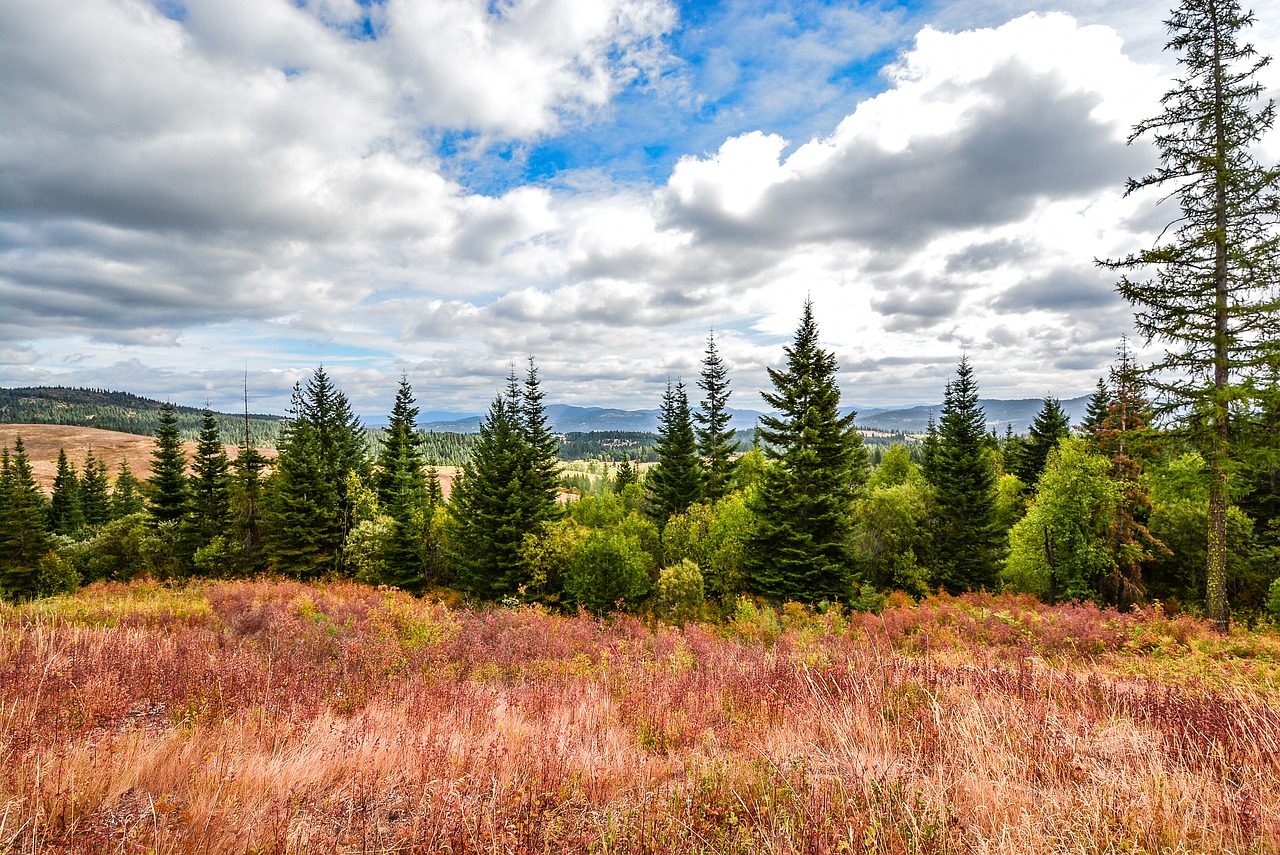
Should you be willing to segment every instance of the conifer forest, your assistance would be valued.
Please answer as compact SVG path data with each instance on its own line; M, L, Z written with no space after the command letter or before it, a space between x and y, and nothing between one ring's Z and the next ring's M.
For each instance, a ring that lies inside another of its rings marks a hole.
M403 376L387 391L387 427L368 430L323 364L296 386L284 421L165 407L148 417L131 395L91 393L121 431L155 419L150 474L62 452L50 490L41 486L20 435L0 456L0 852L301 852L1278 853L1280 842L1280 166L1257 162L1255 145L1275 122L1248 34L1254 18L1230 0L1184 0L1167 22L1181 74L1158 112L1132 130L1156 148L1159 166L1127 187L1164 191L1159 242L1101 260L1135 314L1133 337L1120 338L1078 424L1048 395L1026 433L992 431L979 401L982 378L961 352L927 431L871 448L842 400L841 365L822 339L822 304L797 299L797 322L764 391L740 389L711 332L696 377L671 377L661 397L657 439L621 432L577 461L584 437L555 433L545 407L559 392L530 355L499 377L477 437L429 434L418 427L423 390ZM8 422L73 419L69 409L0 396ZM765 410L750 438L730 427L730 406Z

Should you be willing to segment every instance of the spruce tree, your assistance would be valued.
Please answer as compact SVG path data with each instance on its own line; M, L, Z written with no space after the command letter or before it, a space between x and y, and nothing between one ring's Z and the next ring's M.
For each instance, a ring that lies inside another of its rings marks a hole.
M218 421L207 405L202 414L201 430L198 435L196 453L192 466L192 475L188 483L189 513L183 523L184 550L188 558L217 538L225 535L231 523L231 502L230 467L220 433Z
M229 538L234 548L239 549L238 564L242 573L251 573L261 570L264 563L263 548L262 519L265 488L262 474L267 467L267 460L254 445L250 428L247 370L244 391L244 426L235 461L231 464L233 473L231 480L231 515Z
M167 402L162 406L159 425L152 454L152 471L148 491L148 508L153 518L159 522L176 522L181 520L188 510L188 503L186 479L186 459L181 440L175 408Z
M74 465L70 463L64 448L60 448L54 482L49 507L48 528L55 533L65 535L73 535L83 527L85 521L80 500L80 482Z
M659 525L664 525L672 514L681 513L701 498L703 479L702 464L698 458L693 426L685 387L678 381L674 388L668 381L660 411L656 450L659 462L650 470L646 483L651 494L650 511Z
M621 493L628 485L638 482L638 477L636 468L632 463L630 457L624 457L618 466L615 474L614 485L614 492Z
M383 556L383 582L415 593L421 591L425 576L422 537L422 531L428 488L422 449L423 441L416 428L418 410L407 377L402 375L382 447L378 457L375 478L380 506L392 521Z
M264 530L270 534L264 541L264 552L272 568L281 573L303 580L315 579L339 571L345 531L342 504L342 487L333 477L322 455L314 426L307 420L295 417L282 428L278 444L279 453L270 483L264 516ZM295 386L293 413L300 413L301 389Z
M996 479L987 444L984 412L978 404L978 387L967 357L962 357L956 379L947 383L936 444L925 474L936 489L933 570L936 584L951 594L981 589L994 590L997 585L1000 535L995 522Z
M705 396L700 402L701 410L692 414L699 426L697 430L697 452L704 462L705 472L702 497L711 504L731 492L737 444L734 438L734 430L729 426L731 418L727 403L731 394L726 368L717 351L714 333L708 335L708 343L698 384Z
M22 439L20 435L15 439L14 454L8 459L0 509L0 593L7 599L18 601L28 600L40 595L40 562L53 550L53 542L48 529L48 504L35 481Z
M143 512L145 508L142 496L142 484L133 474L126 460L122 460L111 493L111 519L118 519L130 515Z
M1013 472L1028 487L1033 488L1044 469L1050 453L1056 446L1059 440L1070 435L1069 420L1058 399L1048 395L1044 400L1042 408L1033 419L1026 439L1016 460Z
M1095 391L1090 397L1087 403L1084 419L1080 427L1081 432L1088 437L1094 437L1101 427L1108 414L1112 400L1111 393L1105 378L1099 378Z
M1230 622L1226 577L1229 474L1238 457L1233 417L1255 394L1252 378L1267 358L1259 344L1277 324L1276 284L1280 279L1280 169L1261 167L1251 152L1274 123L1274 102L1255 108L1264 86L1257 73L1270 61L1238 38L1254 19L1233 0L1183 0L1165 23L1171 35L1166 49L1177 51L1183 74L1162 100L1163 112L1136 125L1129 141L1151 134L1161 162L1151 174L1128 180L1127 193L1158 187L1177 200L1180 210L1152 247L1103 264L1117 270L1155 271L1152 279L1134 280L1123 274L1117 289L1135 308L1136 326L1148 342L1159 340L1166 344L1165 355L1148 368L1147 378L1172 423L1197 446L1206 463L1209 498L1206 587L1207 615L1223 631Z
M86 525L96 528L102 526L111 519L111 506L109 480L105 461L96 457L91 447L87 450L79 485L82 511Z
M746 546L744 562L751 592L776 600L831 601L847 599L851 592L850 558L851 512L856 488L865 477L868 455L853 425L855 414L839 415L840 392L836 380L837 365L834 355L820 346L811 301L807 300L793 343L784 349L788 361L785 370L767 369L775 392L762 392L763 399L778 415L762 416L757 432L770 462L753 506L759 521Z
M559 439L552 433L546 417L544 402L534 358L529 355L526 375L518 406L526 441L529 447L531 481L529 488L534 503L533 514L541 519L553 519L560 517L560 506L555 499L560 485Z

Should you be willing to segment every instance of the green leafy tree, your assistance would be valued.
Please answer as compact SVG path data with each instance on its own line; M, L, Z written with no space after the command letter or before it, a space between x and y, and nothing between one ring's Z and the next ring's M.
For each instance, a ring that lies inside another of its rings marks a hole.
M904 446L894 445L883 454L881 464L871 473L865 493L856 501L854 539L864 580L879 590L901 590L919 597L928 592L928 574L924 564L930 541L929 518L932 501L932 489Z
M728 400L731 394L727 370L717 350L714 332L709 337L698 385L705 397L700 402L700 411L692 414L697 423L697 452L706 468L701 497L712 503L724 497L732 488L737 443L734 438L735 431L730 427L731 414L728 409Z
M60 447L52 494L49 507L49 527L52 532L63 535L73 535L81 529L85 523L80 496L80 485L78 475L74 465L69 462L64 448Z
M1162 113L1135 126L1131 139L1152 135L1161 163L1152 173L1128 181L1127 192L1159 187L1178 201L1180 211L1152 247L1103 264L1117 270L1155 271L1153 279L1135 280L1123 274L1117 289L1135 308L1136 326L1148 342L1158 339L1166 344L1164 356L1148 368L1148 379L1181 431L1196 444L1205 459L1209 490L1206 585L1206 615L1225 631L1230 620L1227 591L1227 522L1229 479L1238 455L1232 415L1253 393L1250 379L1266 357L1258 344L1277 323L1276 287L1280 265L1280 170L1261 167L1251 151L1274 124L1274 103L1255 107L1264 87L1257 72L1270 61L1238 38L1254 19L1233 0L1183 0L1166 22L1171 36L1167 48L1178 52L1183 74L1164 97Z
M1091 452L1083 440L1064 438L1050 456L1029 510L1009 532L1010 550L1006 565L1006 580L1014 589L1036 593L1052 604L1058 600L1102 600L1104 584L1115 572L1115 554L1112 548L1111 529L1121 490L1107 475L1111 464L1105 457Z
M985 413L978 404L978 385L966 356L959 363L956 380L947 382L941 420L925 472L935 491L934 516L934 549L931 566L936 584L951 594L980 589L995 590L998 581L1001 535L995 523L996 478L990 455L985 428Z
M620 605L633 607L649 593L654 562L651 552L645 548L642 538L620 526L591 532L574 550L565 573L564 588L570 600L596 614L608 613Z
M746 571L751 592L776 600L839 601L851 594L850 558L851 512L856 489L868 468L867 454L853 425L855 414L839 415L840 392L836 380L837 365L834 355L820 346L811 301L806 300L793 343L784 349L788 364L784 370L768 369L774 392L762 392L765 401L778 415L761 416L758 432L771 464L764 471L764 481L753 506L758 520L746 552Z
M148 486L148 508L153 518L158 522L179 522L188 511L187 479L186 474L187 462L183 448L175 409L171 403L166 402L162 408L152 456L152 473Z
M111 519L111 508L110 485L105 461L96 457L91 446L86 453L79 485L81 507L86 525L96 529Z
M1006 469L1014 474L1027 485L1035 485L1045 467L1049 455L1061 439L1070 435L1069 420L1058 399L1052 396L1046 396L1041 409L1033 419L1026 439L1013 465L1006 465Z
M686 392L682 382L673 386L668 382L660 410L657 443L658 463L648 473L646 484L651 494L651 513L658 523L663 525L672 514L682 512L701 497L703 482L703 468L698 456L693 426Z
M0 591L6 599L19 601L32 599L52 592L43 590L41 564L53 550L53 540L48 529L48 504L36 483L22 439L19 435L15 440L13 455L6 459L0 492Z

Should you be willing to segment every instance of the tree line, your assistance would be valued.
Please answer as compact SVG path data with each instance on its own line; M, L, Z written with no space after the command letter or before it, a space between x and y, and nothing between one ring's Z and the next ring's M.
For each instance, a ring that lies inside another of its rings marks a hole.
M850 414L840 414L836 357L821 345L812 304L807 301L784 365L771 369L755 446L741 454L728 423L729 376L711 336L702 365L699 408L680 379L665 388L653 466L622 461L610 490L568 502L534 360L494 398L448 502L424 453L412 388L402 378L382 444L374 451L343 394L320 367L295 393L270 472L246 436L234 464L223 453L216 422L206 413L190 472L182 455L172 406L165 409L142 511L123 472L107 502L101 465L88 461L79 479L68 472L50 503L36 490L21 442L4 454L0 488L0 588L13 600L44 595L88 581L147 572L164 577L271 572L302 579L342 576L422 592L448 585L483 601L530 602L571 609L643 608L673 620L732 608L741 596L874 608L885 593L1014 589L1055 601L1087 599L1124 609L1153 600L1199 608L1224 628L1237 610L1280 612L1280 532L1275 515L1280 454L1280 170L1257 165L1250 149L1273 124L1274 106L1253 107L1262 90L1255 73L1268 61L1236 38L1253 20L1229 0L1184 0L1167 23L1183 70L1160 115L1135 127L1133 139L1152 134L1161 166L1127 188L1165 187L1180 213L1152 248L1100 264L1123 272L1117 289L1135 306L1138 332L1168 348L1152 365L1136 365L1125 343L1090 401L1085 422L1072 429L1055 398L1047 398L1026 437L986 432L973 366L963 357L917 453L894 446L873 465Z

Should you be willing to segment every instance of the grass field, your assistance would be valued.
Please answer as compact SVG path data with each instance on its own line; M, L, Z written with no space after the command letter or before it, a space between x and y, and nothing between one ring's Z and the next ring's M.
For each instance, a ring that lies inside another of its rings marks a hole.
M1216 637L1190 618L1100 612L1090 607L1048 607L1014 597L969 596L892 604L879 616L774 612L743 605L729 626L650 627L633 618L558 617L529 608L476 611L353 585L251 581L165 587L149 583L91 587L70 598L0 610L0 852L441 852L1262 853L1280 850L1280 638L1256 632Z

